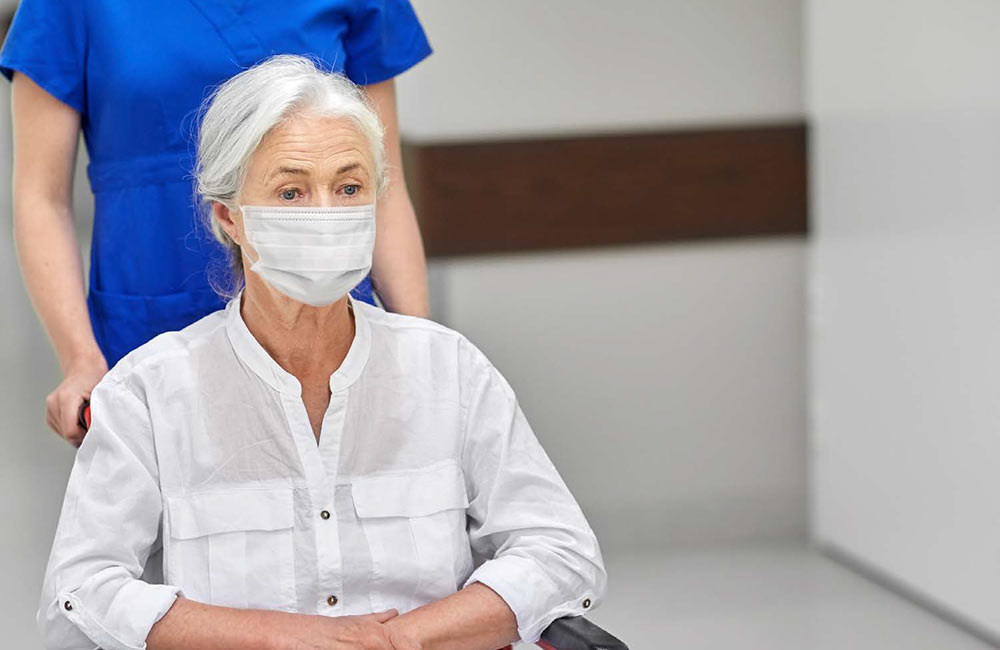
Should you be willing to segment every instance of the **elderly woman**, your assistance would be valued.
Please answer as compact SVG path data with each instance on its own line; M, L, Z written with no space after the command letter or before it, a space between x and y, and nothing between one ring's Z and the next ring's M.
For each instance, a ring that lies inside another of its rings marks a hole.
M47 648L120 650L345 650L349 648L493 650L519 639L532 643L555 618L583 614L603 597L606 579L599 546L579 507L535 437L505 379L465 337L428 320L384 312L347 294L369 269L374 241L374 203L386 179L380 122L355 86L299 57L279 55L228 80L214 95L201 123L197 182L216 236L232 251L238 291L225 308L178 332L161 335L124 358L92 391L93 422L73 466L43 588L38 619Z

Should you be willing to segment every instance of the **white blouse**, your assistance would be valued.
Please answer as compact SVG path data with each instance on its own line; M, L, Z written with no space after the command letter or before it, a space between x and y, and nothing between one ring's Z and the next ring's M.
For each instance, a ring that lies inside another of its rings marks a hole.
M150 629L180 595L209 604L338 616L396 608L402 613L444 597L477 580L495 590L514 611L521 640L533 643L555 618L583 614L605 595L606 575L598 543L584 515L530 428L508 383L479 350L458 333L431 321L391 313L351 300L357 331L345 360L330 379L331 396L318 444L303 404L300 383L265 352L241 319L238 296L225 307L179 332L165 333L125 357L95 388L91 398L93 422L75 459L47 569L37 619L47 649L141 650Z

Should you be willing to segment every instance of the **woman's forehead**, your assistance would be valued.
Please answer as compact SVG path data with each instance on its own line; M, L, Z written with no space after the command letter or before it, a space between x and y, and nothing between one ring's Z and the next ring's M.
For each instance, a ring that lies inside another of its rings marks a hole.
M251 167L266 167L283 166L290 162L314 166L328 162L340 164L347 158L355 158L357 163L367 171L371 170L373 158L369 143L352 120L343 117L323 116L305 114L295 116L277 126L265 136L252 158Z

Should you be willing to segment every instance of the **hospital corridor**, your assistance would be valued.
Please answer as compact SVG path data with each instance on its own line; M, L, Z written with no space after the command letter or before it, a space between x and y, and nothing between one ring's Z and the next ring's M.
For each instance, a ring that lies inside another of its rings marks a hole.
M364 627L386 645L322 645L417 650L512 647L554 650L984 650L1000 647L1000 8L995 0L625 0L617 4L583 0L302 0L288 29L278 2L206 0L124 7L94 0L0 0L1 72L0 141L0 407L4 423L0 470L0 649L183 648L178 604L221 631L240 628L237 609L347 617L397 608L399 617ZM71 370L54 343L62 309L82 314L83 330L108 363L71 405L73 438L53 424L53 393ZM30 234L30 219L51 212L47 198L27 191L51 186L72 166L72 195L62 213L89 297L51 281L67 260L55 238ZM35 73L34 90L77 121L63 134L64 170L42 171L59 120L31 120L23 83ZM581 617L618 641L562 640L558 628ZM93 23L144 37L102 43ZM412 641L449 623L459 638ZM212 275L221 268L238 282L222 291ZM160 12L140 29L126 23L142 11ZM215 647L207 634L187 637L190 647ZM184 220L165 228L158 223L179 210ZM124 78L94 68L121 64Z

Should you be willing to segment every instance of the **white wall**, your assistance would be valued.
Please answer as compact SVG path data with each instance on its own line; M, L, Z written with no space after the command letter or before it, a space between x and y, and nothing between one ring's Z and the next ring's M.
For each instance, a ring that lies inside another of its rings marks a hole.
M904 4L885 0L808 2L807 30L815 231L812 308L814 537L1000 639L1000 519L996 498L1000 490L1000 193L1000 5L993 0L915 1Z
M447 306L444 319L479 345L509 379L535 431L586 512L606 549L729 542L746 539L805 536L806 470L804 351L804 247L798 238L678 246L649 246L554 254L520 255L436 262L435 291Z
M590 0L414 0L414 5L436 53L398 80L402 134L412 141L488 138L699 125L767 122L800 119L803 111L800 46L800 0L631 0L619 3Z
M470 258L431 261L434 317L471 336L510 379L533 425L608 548L731 541L757 537L806 536L804 244L800 238L651 246ZM418 0L415 5L436 53L398 80L402 131L412 141L429 142L654 129L801 119L800 5L795 0L634 0L627 3L516 0L509 2Z

